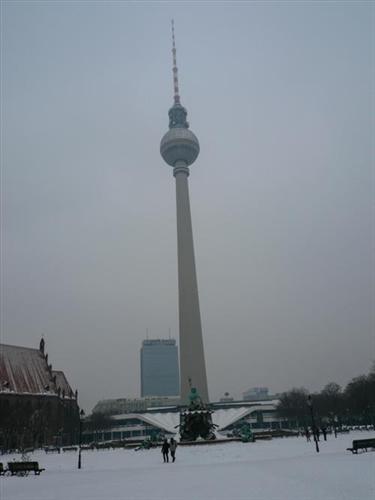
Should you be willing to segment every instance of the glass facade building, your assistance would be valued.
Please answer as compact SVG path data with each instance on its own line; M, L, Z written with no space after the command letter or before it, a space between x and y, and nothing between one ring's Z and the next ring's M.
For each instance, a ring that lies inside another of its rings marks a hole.
M180 391L178 355L178 348L174 339L155 339L153 340L143 340L140 354L141 376L141 397L152 396L178 396Z

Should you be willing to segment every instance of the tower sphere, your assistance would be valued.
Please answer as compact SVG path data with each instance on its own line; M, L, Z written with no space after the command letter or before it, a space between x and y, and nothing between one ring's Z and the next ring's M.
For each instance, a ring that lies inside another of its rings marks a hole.
M175 166L176 162L181 161L185 162L186 166L191 165L196 159L200 151L199 142L194 133L187 128L177 127L175 128L171 128L162 138L160 146L160 151L161 155L167 164L173 167Z

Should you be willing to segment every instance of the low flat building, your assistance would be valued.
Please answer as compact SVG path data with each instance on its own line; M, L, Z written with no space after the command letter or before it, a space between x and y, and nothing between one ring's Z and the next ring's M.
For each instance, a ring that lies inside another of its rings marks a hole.
M170 407L177 406L180 401L179 397L146 397L142 398L123 398L100 400L93 409L93 413L100 413L108 415L114 415L138 412L144 412L151 408L162 407Z
M265 400L269 398L269 391L268 387L254 387L249 389L243 393L243 400L246 401L258 401Z
M105 429L98 429L93 432L88 430L83 433L83 439L85 443L119 441L117 440L140 441L152 436L160 438L174 436L178 437L178 429L180 422L180 414L178 406L173 408L156 408L143 412L120 414L112 416L112 426ZM218 438L224 438L235 429L241 427L244 423L249 424L254 433L289 428L289 423L284 419L278 416L277 411L278 400L256 402L232 401L213 403L209 406L213 411L212 418L216 428L216 434Z
M234 401L234 398L227 392L225 392L223 397L222 395L221 399L220 397L220 402L230 402Z

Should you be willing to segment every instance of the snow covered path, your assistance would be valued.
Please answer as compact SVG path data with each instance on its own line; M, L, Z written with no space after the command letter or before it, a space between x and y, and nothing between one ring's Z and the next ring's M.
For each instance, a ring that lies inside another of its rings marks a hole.
M0 500L310 500L373 500L375 496L375 452L362 453L354 455L347 451L353 440L375 437L375 432L351 432L337 437L329 436L327 442L321 441L321 452L317 454L313 443L306 443L305 438L285 438L248 444L234 443L178 448L176 463L163 464L159 448L146 451L123 450L105 451L86 451L82 453L82 470L77 469L77 453L69 452L58 455L47 455L43 452L36 452L31 458L39 461L40 466L47 468L40 476L16 477L0 477ZM4 464L14 458L20 459L19 455L12 456L4 455L0 459Z

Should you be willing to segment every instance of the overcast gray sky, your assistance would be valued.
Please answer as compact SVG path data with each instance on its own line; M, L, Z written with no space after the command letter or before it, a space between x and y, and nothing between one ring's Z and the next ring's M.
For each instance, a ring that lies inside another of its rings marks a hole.
M2 9L2 191L1 340L5 343L37 347L42 333L54 368L64 370L72 386L79 389L81 403L88 411L100 398L140 396L139 349L148 327L150 338L178 336L176 229L174 177L159 153L159 143L168 126L168 110L172 103L170 18L175 19L181 100L188 110L191 128L200 140L201 153L189 177L200 300L210 397L214 400L228 390L235 398L251 386L264 385L276 392L303 385L310 390L320 390L329 380L344 384L351 378L368 371L375 356L374 327L374 2L199 2L3 2Z

